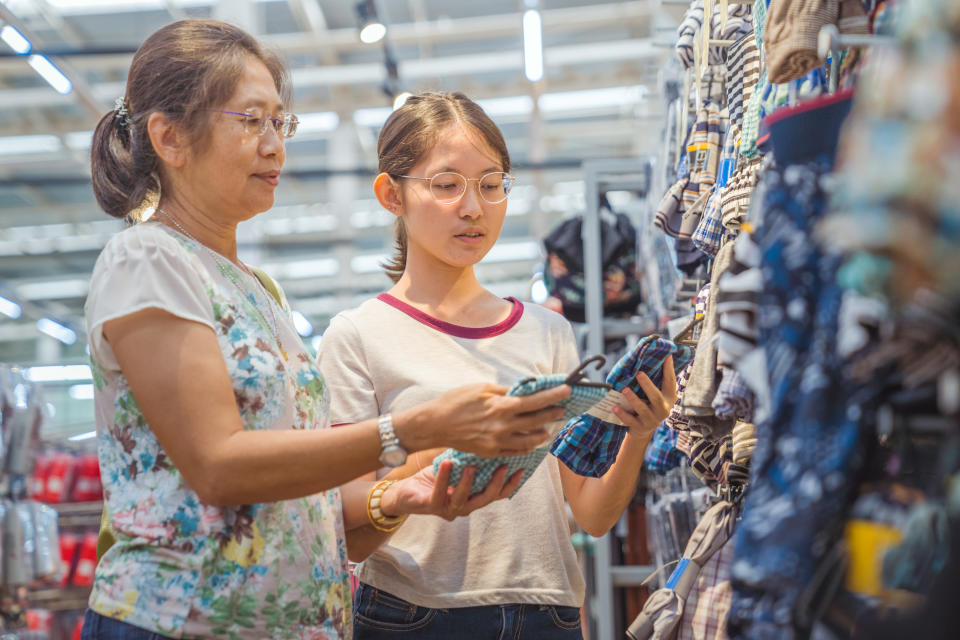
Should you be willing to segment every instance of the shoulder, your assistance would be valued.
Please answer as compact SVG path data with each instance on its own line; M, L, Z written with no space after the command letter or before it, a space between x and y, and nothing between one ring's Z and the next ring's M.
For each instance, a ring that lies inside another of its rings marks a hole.
M375 298L370 298L357 307L339 312L332 318L328 327L323 336L324 343L330 338L337 340L359 339L365 333L364 328L370 329L371 325L378 324L390 308Z
M559 331L563 332L571 329L571 325L565 317L558 313L540 305L532 302L523 302L523 306L525 318L551 330Z
M186 250L176 238L160 224L141 223L130 227L114 235L106 244L98 259L98 267L107 267L113 264L130 260L150 260L162 256L168 258L185 260L189 257Z

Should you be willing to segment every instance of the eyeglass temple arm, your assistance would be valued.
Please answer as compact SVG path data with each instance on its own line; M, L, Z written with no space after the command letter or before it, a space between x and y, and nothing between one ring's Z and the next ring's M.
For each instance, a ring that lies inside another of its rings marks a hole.
M596 369L600 369L606 362L606 358L602 355L594 355L581 363L565 380L565 384L570 385L605 388L613 388L605 382L594 382L587 380L584 371L591 363L596 363Z

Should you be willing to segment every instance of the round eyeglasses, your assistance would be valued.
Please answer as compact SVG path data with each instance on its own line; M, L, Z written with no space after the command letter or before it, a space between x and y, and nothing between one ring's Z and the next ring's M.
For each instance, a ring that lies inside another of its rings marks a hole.
M450 205L457 203L465 194L468 182L476 182L479 195L487 204L497 204L507 200L516 178L504 172L494 172L488 173L479 178L467 178L457 172L441 172L429 178L404 175L398 175L394 177L424 181L428 182L430 191L435 200L441 204Z
M218 113L241 116L246 134L255 134L259 137L263 136L271 126L281 139L290 139L295 133L299 123L298 117L294 114L283 112L273 117L267 117L255 112L239 112L220 110L211 110Z

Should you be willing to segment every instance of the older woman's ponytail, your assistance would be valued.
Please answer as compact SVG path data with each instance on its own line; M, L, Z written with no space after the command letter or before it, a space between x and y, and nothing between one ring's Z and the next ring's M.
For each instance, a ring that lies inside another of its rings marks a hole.
M107 112L100 120L94 132L91 148L91 163L93 191L99 206L112 217L125 218L145 201L151 191L157 190L156 159L146 134L145 126L135 127L123 100L123 107Z

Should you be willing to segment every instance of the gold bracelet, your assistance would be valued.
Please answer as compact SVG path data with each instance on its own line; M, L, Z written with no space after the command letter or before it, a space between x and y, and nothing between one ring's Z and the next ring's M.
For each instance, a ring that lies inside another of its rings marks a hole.
M388 487L396 482L392 480L381 480L372 487L368 495L366 507L368 518L373 527L379 531L386 532L392 532L401 526L406 519L408 515L396 516L392 517L384 515L381 509L381 503L382 497Z

